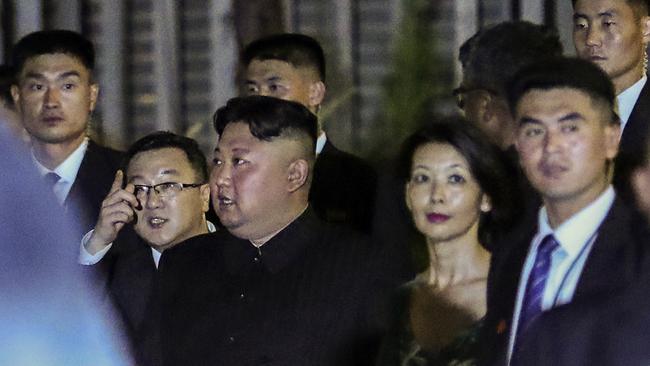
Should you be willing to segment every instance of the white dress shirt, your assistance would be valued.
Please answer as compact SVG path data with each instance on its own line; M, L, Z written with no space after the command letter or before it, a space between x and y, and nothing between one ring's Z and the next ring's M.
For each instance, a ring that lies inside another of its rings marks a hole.
M322 132L318 137L316 143L316 155L320 154L322 151L326 143L327 139L326 133L324 132Z
M623 131L631 114L633 109L644 86L647 80L647 76L645 74L641 79L631 86L622 92L617 96L618 113L621 120L621 131Z
M92 230L85 234L81 241L80 251L78 261L79 264L86 265L93 265L99 262L106 254L110 249L114 243L109 243L105 248L93 255L89 253L86 249L86 245L95 230ZM152 256L154 260L157 269L161 255L161 252L151 247ZM212 233L216 231L215 225L209 221L205 221L207 222L208 231Z
M53 190L59 204L63 205L70 191L75 180L86 151L88 146L88 138L86 138L78 148L73 151L62 163L53 170L50 170L42 165L36 158L32 152L32 158L39 173L42 177L49 173L53 172L60 176L59 181L54 185Z
M615 193L611 184L598 198L553 230L550 226L545 206L540 209L538 219L538 231L532 241L521 273L513 317L508 348L508 361L511 358L516 337L519 317L529 275L534 265L538 247L547 235L552 234L560 245L551 255L551 262L542 300L542 310L547 310L556 306L568 303L572 300L580 276L597 235L597 231L610 209L615 199Z

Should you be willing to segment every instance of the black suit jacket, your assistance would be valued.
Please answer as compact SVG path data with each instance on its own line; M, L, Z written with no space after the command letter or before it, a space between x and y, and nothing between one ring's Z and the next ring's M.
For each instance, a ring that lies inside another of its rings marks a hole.
M630 183L630 176L633 169L642 163L646 153L647 138L650 130L650 82L646 82L639 96L621 136L618 155L616 159L615 172L613 181L615 187L622 197L627 202L634 202L632 190Z
M373 168L361 159L335 148L328 139L322 151L317 157L314 169L314 173L309 195L311 207L321 219L327 222L344 224L352 228L368 234L371 230L377 183L377 175Z
M159 310L157 306L158 291L157 287L158 275L150 246L140 239L129 225L124 228L114 242L113 246L100 262L92 267L100 283L105 289L110 301L121 317L121 323L128 338L133 355L139 365L144 366L158 365L162 364L159 347Z
M650 296L650 279L647 275L629 288L613 297L595 297L574 302L551 310L543 314L539 322L533 324L530 331L534 333L533 337L527 337L521 348L520 357L522 365L533 366L551 365L558 366L588 365L611 366L640 366L650 364Z
M598 229L598 236L592 247L579 279L573 299L577 301L595 296L606 297L623 289L639 277L644 267L645 248L647 237L640 217L617 197L614 202L604 221ZM522 241L513 241L511 245L503 244L503 249L495 253L492 258L492 266L488 281L488 308L484 337L485 352L484 365L505 365L505 358L521 271L532 239L536 231L534 226Z
M309 210L257 250L248 240L239 239L226 232L214 235L212 243L205 242L194 246L175 247L167 251L163 266L163 347L166 365L259 365L264 364L287 365L346 365L371 364L374 350L370 348L379 338L381 331L369 318L368 308L380 306L374 291L376 270L368 244L348 230L326 225Z
M123 154L115 150L101 146L90 140L85 154L75 180L67 197L64 203L66 210L74 219L79 225L79 229L83 235L93 228L98 217L102 202L108 193L115 176L116 171L120 168L122 162Z

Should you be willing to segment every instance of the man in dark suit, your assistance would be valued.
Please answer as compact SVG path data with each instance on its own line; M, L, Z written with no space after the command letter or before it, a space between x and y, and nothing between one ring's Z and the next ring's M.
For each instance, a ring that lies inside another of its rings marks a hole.
M650 310L650 274L646 270L645 275L629 287L607 298L595 297L573 302L545 313L537 324L530 330L534 334L522 348L522 364L533 366L540 365L554 365L558 366L581 365L623 366L650 364ZM649 238L648 229L650 222L650 157L646 142L646 150L641 159L641 165L635 168L631 177L637 204L646 220L645 224L640 222L635 228L639 231L645 230L645 237Z
M601 67L608 75L614 84L622 134L619 151L615 166L614 185L622 196L629 202L633 198L629 179L633 166L637 165L643 151L645 140L649 130L648 114L650 116L650 87L647 83L646 71L647 65L646 49L650 38L650 29L649 4L648 0L572 0L574 15L573 40L578 57L591 61Z
M10 89L21 121L30 137L32 156L39 172L52 188L58 202L71 212L80 224L80 229L84 232L92 228L99 212L100 203L108 191L113 177L121 159L121 154L111 149L103 147L92 141L86 134L91 113L95 109L99 88L92 75L94 64L94 49L92 43L78 33L63 30L37 31L24 37L14 47L12 60L16 75L15 84Z
M219 138L210 179L212 200L221 223L227 230L216 235L213 243L173 247L163 261L163 306L165 363L169 365L241 365L264 364L293 365L345 365L370 364L373 353L368 347L376 334L368 312L371 304L376 307L381 303L374 295L376 267L367 243L347 228L326 224L315 215L308 202L311 173L315 158L314 147L317 135L317 118L299 103L262 96L250 96L231 100L216 113L215 125Z
M203 240L209 230L205 215L208 209L210 192L205 157L194 140L168 132L158 132L146 136L135 142L126 153L125 179L121 170L117 172L111 190L102 204L98 221L94 229L85 237L80 256L81 264L90 265L98 263L97 268L105 278L105 284L117 308L121 313L126 330L132 341L133 351L139 365L162 365L160 353L158 278L159 261L164 251L176 245Z
M639 277L643 265L645 237L637 232L637 220L634 213L618 198L610 183L610 167L617 151L620 132L618 117L614 111L614 89L606 74L592 63L578 59L559 59L532 65L521 70L515 77L508 90L509 104L519 125L516 144L522 167L532 186L541 193L543 203L536 228L531 228L527 237L509 244L494 256L488 287L488 311L485 330L487 357L491 364L516 364L522 345L535 334L529 330L540 318L542 312L563 304L594 296L606 296L625 287Z
M316 115L325 97L325 57L320 44L313 38L300 34L278 34L257 40L247 45L242 54L242 62L244 69L244 78L243 94L269 96L301 103ZM328 222L341 223L366 233L370 232L377 184L377 175L371 166L359 158L338 149L331 143L319 122L316 149L317 157L310 194L311 207L319 217Z

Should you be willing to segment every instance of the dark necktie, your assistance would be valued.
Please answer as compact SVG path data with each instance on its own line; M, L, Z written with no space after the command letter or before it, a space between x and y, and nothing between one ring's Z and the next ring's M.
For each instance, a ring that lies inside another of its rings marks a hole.
M522 337L528 328L542 312L542 300L551 264L551 258L552 254L559 245L552 234L548 234L542 241L538 248L533 268L529 275L523 299L516 333L514 354L517 354L517 346L521 344Z
M53 189L55 185L61 178L59 175L53 172L49 172L43 176L43 179L47 188L48 188L50 192L53 192Z

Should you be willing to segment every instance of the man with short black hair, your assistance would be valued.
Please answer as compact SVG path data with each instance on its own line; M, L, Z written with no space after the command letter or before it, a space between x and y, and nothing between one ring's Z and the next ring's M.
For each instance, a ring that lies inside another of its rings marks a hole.
M326 69L324 52L317 40L303 34L278 34L255 40L246 47L242 54L242 62L244 69L244 77L243 94L269 96L301 103L313 113L317 114L325 97L326 89L325 81ZM315 149L317 156L310 193L311 206L321 218L328 222L341 223L366 233L370 231L376 191L377 177L373 168L361 159L338 149L333 145L319 123L318 128L318 136Z
M527 236L518 242L511 243L493 257L490 279L493 291L488 297L488 314L486 318L486 347L494 358L499 351L503 358L494 364L519 364L522 345L536 336L531 330L543 312L558 306L594 296L606 296L627 286L639 277L642 270L647 236L637 232L635 212L623 203L611 186L610 166L616 155L620 133L620 124L614 109L615 98L614 87L601 69L584 60L563 58L529 65L519 72L508 87L508 102L518 124L516 146L524 172L533 187L540 193L543 202L536 227L529 228Z
M368 347L377 331L368 320L370 307L379 305L375 290L375 266L368 243L346 228L325 224L315 214L308 203L309 189L315 157L314 148L317 135L317 117L300 104L269 97L251 96L232 99L215 114L215 127L220 137L215 151L210 181L214 208L226 231L216 234L214 243L173 247L164 261L164 306L166 363L170 365L195 364L239 365L272 363L284 365L346 365L367 364L374 354Z
M121 153L99 145L87 137L87 133L90 116L96 105L100 86L93 80L94 58L94 49L91 42L78 33L65 30L48 30L31 33L21 39L14 47L12 62L16 74L15 83L10 89L23 126L30 136L33 159L40 173L50 184L59 203L73 213L83 233L92 228L99 212L100 203L109 190L111 182L121 160Z
M110 192L102 203L98 221L94 229L84 237L80 255L80 262L85 265L94 265L104 280L109 293L121 315L135 355L139 365L161 365L159 303L159 262L166 251L174 246L211 240L207 233L215 228L206 220L205 214L209 206L210 191L205 157L194 140L168 132L157 132L146 136L135 142L126 153L124 168L116 173Z
M650 37L649 0L572 0L574 11L573 41L578 57L593 62L604 70L610 78L615 88L618 113L620 117L622 135L614 172L614 185L626 201L633 201L630 177L633 166L637 165L642 155L645 139L650 130L647 118L650 113L650 88L647 84L647 47Z

